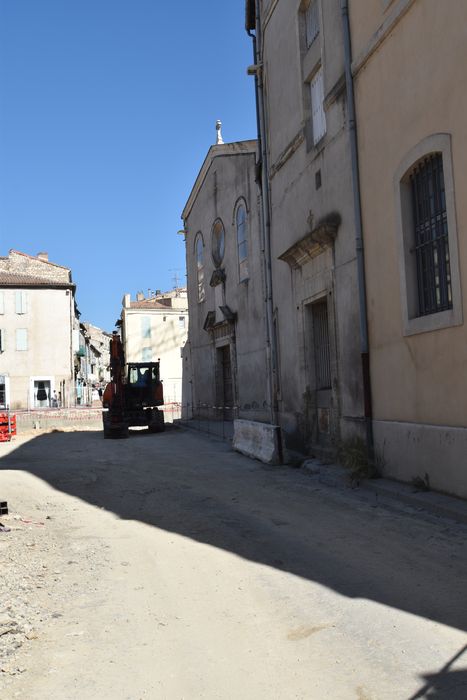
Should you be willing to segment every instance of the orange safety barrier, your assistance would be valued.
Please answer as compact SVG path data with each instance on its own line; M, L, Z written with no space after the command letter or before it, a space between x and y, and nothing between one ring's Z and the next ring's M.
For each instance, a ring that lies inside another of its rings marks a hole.
M0 442L10 441L12 436L16 435L16 415L7 413L0 413Z

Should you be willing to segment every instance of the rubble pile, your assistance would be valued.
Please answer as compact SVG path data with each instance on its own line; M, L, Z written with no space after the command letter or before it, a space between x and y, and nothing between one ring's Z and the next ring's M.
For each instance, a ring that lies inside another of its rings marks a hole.
M0 598L0 689L9 683L8 678L25 672L24 660L27 656L27 648L22 648L21 665L17 661L18 653L21 648L33 643L39 637L42 624L48 617L45 606L41 604L42 596L38 594L48 586L49 573L47 564L43 560L42 546L46 536L45 526L39 522L23 518L19 515L2 515L1 520L3 527L0 533L0 561L1 575Z

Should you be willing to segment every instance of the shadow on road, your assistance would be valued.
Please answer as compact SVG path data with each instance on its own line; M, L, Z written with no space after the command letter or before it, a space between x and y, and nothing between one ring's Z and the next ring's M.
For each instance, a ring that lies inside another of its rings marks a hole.
M0 460L0 469L24 470L49 483L56 489L113 512L121 518L135 520L226 550L246 559L280 569L316 582L350 598L364 598L460 629L467 630L466 581L467 565L453 523L451 544L449 526L424 521L402 512L395 513L383 508L372 508L356 499L344 497L310 480L307 474L285 468L269 468L232 452L224 443L211 441L190 432L172 430L160 435L137 434L126 440L104 441L101 432L59 433L42 435L19 447ZM429 680L433 689L443 682L447 672ZM20 511L20 504L14 504L14 494L8 494L8 500Z
M464 655L467 650L467 644L437 673L429 674L423 676L426 682L420 690L416 694L411 696L408 700L420 700L424 698L430 698L441 700L465 700L466 696L467 680L467 670L461 669L451 669L452 665Z

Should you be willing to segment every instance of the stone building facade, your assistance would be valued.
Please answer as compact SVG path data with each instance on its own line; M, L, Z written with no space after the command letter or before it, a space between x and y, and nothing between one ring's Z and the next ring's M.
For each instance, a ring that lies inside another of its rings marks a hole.
M36 257L12 250L7 257L0 258L0 405L16 409L34 409L54 406L56 401L66 406L74 405L74 368L72 342L72 332L76 322L75 289L69 269L50 262L46 253L41 253Z
M257 186L255 181L257 141L244 141L233 143L218 143L210 148L182 213L185 230L190 329L184 356L184 414L210 418L247 418L252 420L269 421L271 413L268 388L264 296L264 275Z
M276 388L277 414L287 445L306 451L332 448L350 436L365 435L365 414L359 318L359 292L347 104L340 0L284 1L263 0L246 3L247 30L256 34L256 61L249 71L255 74L263 145L259 163L263 174L263 193L270 221L271 275L274 321L277 332L277 369Z
M464 319L467 297L467 249L464 233L467 227L466 173L467 169L467 142L465 136L467 101L465 85L467 6L462 0L441 3L434 0L400 0L396 2L367 1L350 3L354 78L358 128L361 193L365 247L375 448L383 456L385 473L406 481L418 476L434 488L467 497L467 378L466 365L467 329Z
M87 335L91 353L89 378L93 382L106 384L110 379L110 373L109 369L110 363L110 344L111 334L88 322L83 322L82 325Z

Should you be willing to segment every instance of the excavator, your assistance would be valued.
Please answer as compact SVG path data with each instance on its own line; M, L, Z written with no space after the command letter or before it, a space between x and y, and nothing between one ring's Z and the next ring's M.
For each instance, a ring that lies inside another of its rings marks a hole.
M128 438L130 427L141 426L146 426L149 432L162 432L165 428L163 411L158 408L164 404L162 382L160 378L160 362L125 363L122 341L115 331L110 341L110 366L111 380L107 385L103 394L103 424L104 438Z

